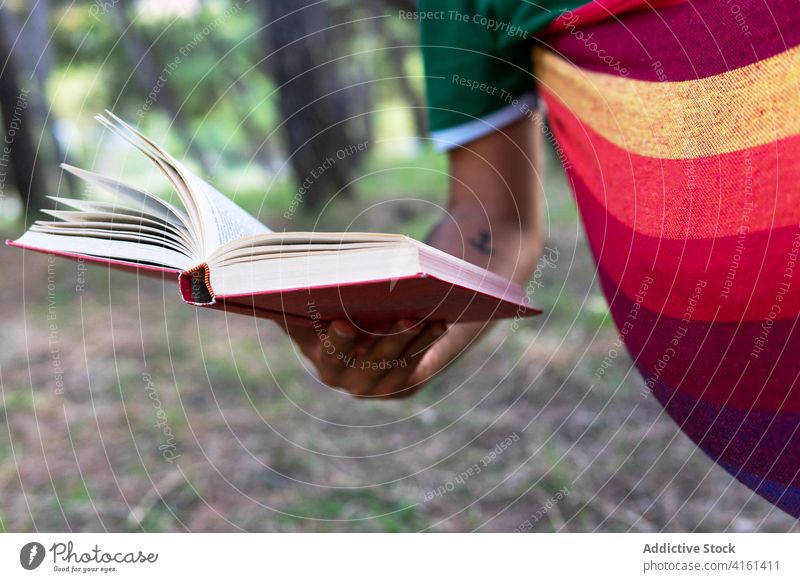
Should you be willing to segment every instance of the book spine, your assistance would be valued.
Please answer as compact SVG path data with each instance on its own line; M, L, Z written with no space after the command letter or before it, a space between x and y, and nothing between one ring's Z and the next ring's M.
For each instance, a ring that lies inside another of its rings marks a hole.
M212 305L216 303L215 295L210 283L210 269L206 263L202 263L194 268L181 272L178 277L179 290L183 301L191 305L204 306Z

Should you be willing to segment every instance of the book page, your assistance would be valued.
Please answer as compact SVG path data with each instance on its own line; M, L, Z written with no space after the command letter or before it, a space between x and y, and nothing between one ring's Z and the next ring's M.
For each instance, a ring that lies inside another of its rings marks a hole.
M121 198L130 202L139 208L141 212L161 219L171 223L181 225L191 232L192 224L191 220L183 210L154 195L136 188L118 180L66 164L61 164L61 168L115 198ZM84 201L84 208L88 204L103 204L98 202ZM75 206L76 201L68 200L69 205ZM66 200L56 197L49 197L57 201Z
M132 236L145 241L179 251L196 260L198 256L192 240L179 231L170 226L140 222L127 222L116 220L117 216L103 217L99 220L88 220L89 215L85 213L72 213L61 211L43 211L55 217L58 221L37 221L31 226L30 231L47 232L54 234L65 234L97 238L111 238L128 239ZM69 214L76 214L81 217L77 220L71 220Z
M165 165L170 179L182 182L174 184L179 194L187 191L191 198L187 203L194 203L201 222L202 238L202 245L206 256L222 245L236 239L271 232L271 230L201 178L144 135L112 113L107 111L110 119L98 116L99 121L156 161Z
M175 160L170 160L186 182L188 187L200 206L207 253L233 240L250 236L272 232L269 228L255 218L190 170Z
M14 242L15 245L48 252L77 254L123 261L133 263L145 263L159 265L169 268L180 270L186 270L194 266L195 260L176 250L166 248L152 244L143 244L140 237L135 236L113 239L102 239L78 236L61 235L30 230Z

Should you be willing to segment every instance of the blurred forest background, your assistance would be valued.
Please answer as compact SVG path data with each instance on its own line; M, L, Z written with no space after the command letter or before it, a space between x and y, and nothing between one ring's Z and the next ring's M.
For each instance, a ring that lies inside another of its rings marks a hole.
M235 184L234 197L261 199L273 209L286 208L297 189L325 159L352 144L367 144L366 151L378 155L407 154L419 151L418 137L425 134L422 70L416 43L415 22L397 17L398 11L414 9L414 0L390 0L374 2L249 0L98 0L91 3L61 0L4 0L0 14L0 61L4 62L0 95L5 133L12 132L9 179L15 191L4 204L4 218L16 218L22 208L29 208L28 221L45 202L47 193L74 193L80 186L64 178L57 165L61 161L120 169L92 116L109 108L192 164L217 183ZM311 181L303 196L304 210L317 211L331 197L349 198L355 189L353 183L367 156L357 151ZM140 168L132 167L126 173L138 174Z
M568 188L550 151L543 177L548 252L529 291L545 315L517 326L500 323L482 343L412 400L393 402L358 401L321 385L289 342L270 322L191 309L179 303L174 282L144 279L3 247L0 253L0 531L514 531L791 531L797 522L756 497L696 449L650 397L617 340ZM423 78L415 21L399 17L399 10L414 10L414 0L353 1L349 0L0 0L0 96L4 141L0 146L0 236L16 238L52 195L80 197L89 194L57 169L61 160L106 173L168 196L167 185L143 158L102 130L92 117L108 108L145 132L274 229L395 231L421 238L441 215L447 184L447 160L425 141ZM318 179L306 180L327 156L338 161ZM338 159L337 152L360 143L364 151Z

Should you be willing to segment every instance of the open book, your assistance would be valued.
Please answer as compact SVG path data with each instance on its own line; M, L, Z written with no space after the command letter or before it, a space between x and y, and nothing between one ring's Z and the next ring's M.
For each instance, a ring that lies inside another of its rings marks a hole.
M108 202L55 198L58 210L45 210L55 221L37 221L21 238L7 244L153 275L176 274L180 295L186 303L294 323L343 318L367 325L407 318L454 322L530 316L541 312L530 307L521 286L406 236L390 234L302 232L273 232L135 129L108 111L108 117L98 116L98 121L144 153L171 183L181 203L180 208L159 197L113 179L67 165L63 168L111 196Z

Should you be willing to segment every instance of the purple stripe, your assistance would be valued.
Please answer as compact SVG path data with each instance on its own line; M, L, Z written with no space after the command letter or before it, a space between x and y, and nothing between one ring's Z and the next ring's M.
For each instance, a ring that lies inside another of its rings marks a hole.
M567 29L545 43L579 67L589 70L642 80L675 82L707 77L745 66L772 56L800 44L800 9L797 0L738 0L734 4L717 0L702 0L665 7L655 11L649 9L623 14L620 19L612 18L582 28L579 16L575 15Z
M616 287L600 266L599 275L603 290L610 303L611 312L631 355L645 375L658 380L690 397L744 411L800 413L800 330L800 323L795 319L777 320L766 326L761 322L730 322L686 321L653 311L644 306L642 301L653 287L643 288L637 303Z
M762 476L743 471L736 467L727 465L724 463L719 463L723 468L734 476L741 482L772 503L787 513L796 518L800 518L800 488L796 486L792 486L764 479Z
M799 486L800 482L800 414L775 412L747 412L716 405L687 396L658 381L653 384L653 393L686 434L716 461L763 477L772 481Z

